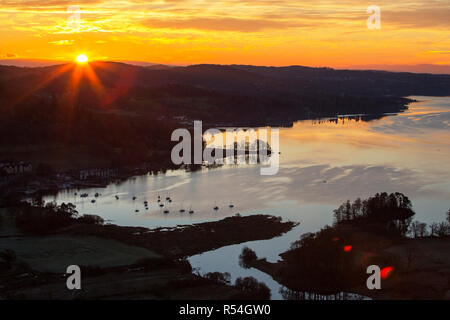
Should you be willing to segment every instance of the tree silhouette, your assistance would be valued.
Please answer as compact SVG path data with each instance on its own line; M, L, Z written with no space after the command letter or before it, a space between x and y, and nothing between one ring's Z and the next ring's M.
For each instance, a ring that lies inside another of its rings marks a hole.
M235 287L240 290L244 293L249 295L252 299L259 300L264 300L269 299L271 295L270 290L264 283L258 282L255 278L251 277L246 277L244 278L238 277L235 282Z
M382 193L378 193L374 196L362 201L360 198L356 199L352 204L349 199L333 211L334 219L335 224L347 223L351 221L358 222L364 221L374 224L384 225L389 230L403 235L407 233L411 221L411 217L416 213L412 209L412 204L408 197L399 192L388 194L384 192Z
M242 250L241 254L239 256L239 265L246 269L250 268L250 264L254 261L257 260L257 256L255 252L251 249L247 247L244 247Z

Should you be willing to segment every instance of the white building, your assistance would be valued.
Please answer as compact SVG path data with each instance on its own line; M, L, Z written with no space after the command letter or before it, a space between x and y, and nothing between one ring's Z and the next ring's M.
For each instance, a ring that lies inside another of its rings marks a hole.
M93 177L105 178L117 175L118 171L118 169L105 168L101 169L95 168L97 169L92 169L80 170L80 179L83 180L88 178Z
M33 172L32 171L32 166L30 163L26 163L22 161L18 162L14 162L0 163L0 171L2 171L7 175L21 175L29 173Z

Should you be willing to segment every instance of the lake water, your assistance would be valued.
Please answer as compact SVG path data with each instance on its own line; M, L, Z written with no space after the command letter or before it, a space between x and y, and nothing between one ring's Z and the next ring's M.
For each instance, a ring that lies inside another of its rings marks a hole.
M365 198L379 192L402 192L411 199L416 214L415 219L428 223L443 221L450 204L450 97L411 97L419 101L411 104L408 111L395 115L388 115L378 120L364 121L346 118L298 121L290 128L280 128L280 170L275 176L261 176L259 165L227 166L195 172L171 171L166 174L138 176L118 184L111 184L107 188L79 190L76 197L73 190L60 192L55 196L45 197L45 201L68 202L76 203L79 213L97 214L117 225L155 227L194 223L214 220L238 213L242 215L261 213L280 216L284 219L300 222L299 226L283 236L270 240L253 242L225 247L191 257L190 263L202 273L213 271L230 272L234 281L237 277L251 275L264 282L272 289L272 298L280 300L279 285L271 277L254 269L244 269L238 265L238 256L243 246L247 246L255 250L259 257L266 257L270 261L277 261L279 253L285 251L302 233L315 231L332 222L332 210L348 199ZM166 215L156 202L159 194L163 200L168 194L174 202L165 204L170 213ZM178 213L181 208L194 210L194 214ZM90 203L96 192L102 193L95 203ZM90 194L87 198L79 198L82 192ZM143 200L149 201L148 209L144 208ZM220 208L216 211L212 209L216 205ZM229 208L230 203L234 203L234 208Z

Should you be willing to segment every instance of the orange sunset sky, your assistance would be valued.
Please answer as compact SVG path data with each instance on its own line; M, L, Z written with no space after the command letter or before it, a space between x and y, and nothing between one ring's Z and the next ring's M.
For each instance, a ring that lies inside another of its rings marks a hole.
M154 1L134 0L82 0L76 1L54 0L0 0L0 59L44 59L72 61L78 53L84 53L92 60L143 61L170 64L216 63L225 64L286 65L299 65L341 67L380 64L396 65L431 64L450 65L450 0L376 0L372 1L348 0L337 1L321 0L163 0ZM381 30L369 30L365 22L369 16L365 11L370 4L381 7ZM81 23L69 19L74 14L67 11L69 6L80 6Z

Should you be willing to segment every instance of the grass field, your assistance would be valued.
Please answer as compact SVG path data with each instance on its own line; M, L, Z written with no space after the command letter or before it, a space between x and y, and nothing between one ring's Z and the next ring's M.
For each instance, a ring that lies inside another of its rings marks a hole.
M106 267L121 266L132 264L142 258L156 258L161 256L147 249L126 245L114 240L100 238L88 236L83 237L64 235L56 235L58 236L38 237L14 237L2 238L0 242L0 251L7 249L15 250L18 261L22 261L28 264L31 269L43 272L66 273L66 268L70 265Z
M15 225L15 220L14 218L9 211L5 208L0 208L0 237L17 235L21 235L22 233Z

